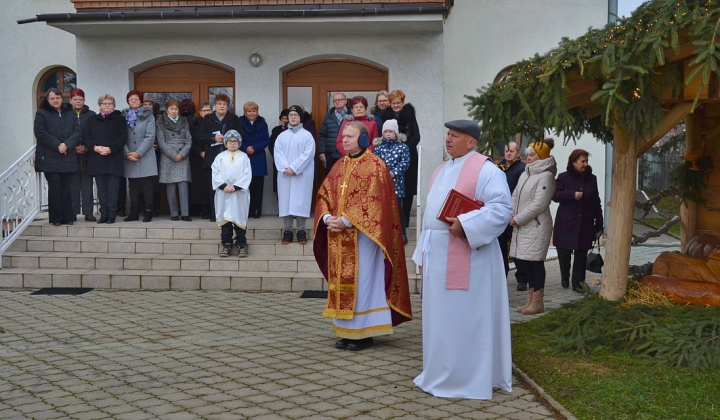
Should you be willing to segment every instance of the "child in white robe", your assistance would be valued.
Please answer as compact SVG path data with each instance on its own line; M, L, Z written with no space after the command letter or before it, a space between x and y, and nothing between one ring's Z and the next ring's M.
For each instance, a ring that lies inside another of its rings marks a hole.
M235 233L235 241L240 259L247 256L246 222L248 217L250 198L248 189L252 176L251 165L248 156L243 152L239 150L242 138L237 130L228 130L224 137L224 144L227 149L219 154L215 159L212 165L212 185L216 195L214 200L217 224L221 227L221 241L222 249L219 255L223 257L229 256L233 241L233 229Z

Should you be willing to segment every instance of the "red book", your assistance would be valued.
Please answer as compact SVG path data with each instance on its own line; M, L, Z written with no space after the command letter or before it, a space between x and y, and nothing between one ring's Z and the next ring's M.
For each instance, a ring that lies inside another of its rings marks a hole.
M471 211L480 209L485 204L481 201L476 201L471 198L464 195L454 189L451 189L448 194L437 216L437 219L442 221L448 223L446 219L448 217L456 218L458 215L467 213Z

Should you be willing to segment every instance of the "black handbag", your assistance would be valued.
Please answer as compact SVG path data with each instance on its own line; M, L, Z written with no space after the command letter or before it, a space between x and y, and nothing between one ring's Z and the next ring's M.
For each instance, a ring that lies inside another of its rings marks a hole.
M599 252L599 239L598 242L598 252L594 252L595 244L593 244L592 250L588 253L586 266L586 270L595 273L602 273L602 268L604 265L604 261L602 257Z

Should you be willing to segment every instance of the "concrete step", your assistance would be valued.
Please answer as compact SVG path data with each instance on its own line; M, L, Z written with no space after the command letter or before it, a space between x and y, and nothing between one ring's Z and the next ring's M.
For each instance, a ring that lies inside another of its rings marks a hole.
M302 249L309 251L309 255L288 253L282 254L270 254L264 251L269 247L250 243L248 247L248 258L239 258L234 255L226 258L218 257L218 250L213 254L177 254L137 253L55 252L34 251L20 252L6 252L2 260L4 268L25 269L60 269L83 270L140 270L183 271L257 271L320 273L309 245L283 245L284 249L296 251ZM415 265L410 256L406 256L408 273L415 273ZM215 249L219 249L219 244L214 244Z
M152 222L144 223L140 221L128 222L119 221L111 225L92 222L79 221L72 225L53 226L45 221L36 221L23 232L23 237L30 236L41 237L90 238L150 239L183 239L194 240L198 239L219 240L220 234L220 228L215 224L203 219L195 219L191 222L165 220L156 218ZM280 240L283 232L282 221L278 218L264 217L260 219L253 219L248 222L247 231L248 239ZM314 233L312 219L308 219L307 237L312 238ZM407 228L408 239L414 240L416 236L416 228Z
M51 269L43 268L36 269L8 268L0 269L0 288L27 289L36 289L50 287L88 287L104 289L196 290L232 290L245 291L300 292L306 290L327 290L327 284L317 269L310 272L266 271L230 271L152 270ZM419 275L409 274L410 293L419 293L420 287Z
M122 238L100 238L37 236L20 236L8 249L3 255L3 267L15 266L9 257L28 257L37 253L48 255L52 253L82 253L112 255L125 254L178 255L189 256L193 255L210 256L217 256L221 248L219 238L207 239L144 239ZM264 259L276 256L313 256L313 244L312 240L305 244L294 243L282 244L278 239L256 239L248 238L248 243L254 255L261 255ZM405 246L406 255L411 256L415 247L412 243Z
M220 257L219 228L206 220L187 222L155 220L151 223L131 222L106 225L82 221L70 226L55 227L44 221L35 221L12 245L2 256L3 268L0 272L0 288L81 287L120 289L211 289L277 291L321 290L326 285L315 261L311 242L303 245L298 243L282 244L279 239L282 231L277 228L278 219L267 219L248 231L248 258ZM418 290L414 263L410 259L415 246L411 244L406 247L406 264L412 279L411 290Z

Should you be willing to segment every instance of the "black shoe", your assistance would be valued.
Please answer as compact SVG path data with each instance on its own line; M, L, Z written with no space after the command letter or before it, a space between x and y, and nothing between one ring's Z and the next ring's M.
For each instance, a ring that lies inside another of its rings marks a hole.
M567 289L569 286L569 280L567 279L561 279L561 284L563 288Z
M408 243L408 238L406 234L403 234L402 236L404 245L407 245Z
M253 217L254 219L258 219L262 216L259 214L254 214Z
M297 239L300 244L306 244L307 242L307 234L305 230L301 230L297 232Z
M139 216L136 214L132 214L122 220L125 222L137 221L139 220ZM119 213L118 216L120 216Z
M285 230L283 234L282 241L283 244L287 244L293 242L293 235L292 231L288 230Z
M73 221L69 221L67 222L62 223L68 225L73 225L74 223Z
M90 222L97 221L96 217L93 215L86 215L84 220Z
M106 222L108 224L114 224L116 219L115 217L109 217Z
M222 248L219 254L220 257L228 257L230 253L230 250L232 246L231 244L222 244Z
M518 283L517 287L517 291L527 291L528 289L528 287L526 283Z
M142 221L144 222L148 222L152 221L153 215L153 211L148 211L146 210Z
M202 214L202 219L209 219L210 217L210 215L206 214Z
M108 219L109 218L105 217L101 216L101 218L96 222L99 224L103 224L107 223Z
M347 349L353 351L360 351L368 348L374 345L373 337L357 340L352 340L347 344Z
M191 216L183 216L180 218L184 221L188 221L187 222L193 221L192 220Z
M238 258L246 258L248 255L248 248L247 244L242 244L244 245L237 245L238 254Z
M335 342L335 347L339 349L346 349L351 340L343 338Z
M125 211L126 210L118 210L117 215L119 217L125 217L127 215Z
M52 226L61 226L62 223L60 222L50 222L54 225Z
M584 281L583 283L574 284L572 290L578 293L585 293Z
M173 221L178 221L181 219L177 216L172 216L171 219Z
M216 222L216 218L214 216L210 216L209 219L209 221L214 223Z

